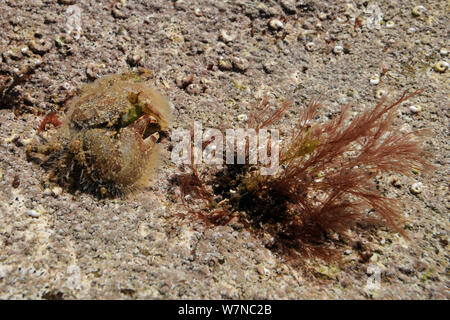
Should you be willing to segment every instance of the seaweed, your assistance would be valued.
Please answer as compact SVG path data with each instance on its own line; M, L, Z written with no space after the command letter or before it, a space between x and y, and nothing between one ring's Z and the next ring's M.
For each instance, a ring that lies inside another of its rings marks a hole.
M250 231L268 240L265 245L292 261L301 262L308 258L318 258L328 261L339 256L337 238L345 237L345 233L363 223L373 224L381 222L408 239L407 233L402 227L403 219L398 199L388 198L377 190L375 178L378 174L389 172L410 175L415 171L429 172L433 167L427 162L430 156L422 147L424 131L404 133L394 129L392 125L399 105L421 91L410 94L405 93L396 101L389 104L385 96L371 109L367 109L350 120L348 105L343 107L339 116L325 123L319 123L313 120L320 105L319 100L312 100L306 108L302 110L287 142L282 145L279 156L280 168L275 175L260 175L261 166L245 164L228 164L214 171L192 163L190 172L177 175L182 202L190 217L200 218L209 226L222 225L237 221ZM268 101L265 97L258 107L259 111L254 110L249 118L249 126L257 131L278 121L291 104L291 100L286 100L273 113L269 113Z

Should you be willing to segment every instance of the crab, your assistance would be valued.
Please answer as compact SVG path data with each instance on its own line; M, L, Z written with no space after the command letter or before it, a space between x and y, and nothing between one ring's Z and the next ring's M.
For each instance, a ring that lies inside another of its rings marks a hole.
M93 193L102 197L121 195L147 184L158 157L160 134L166 130L171 118L169 106L166 99L154 89L149 87L136 76L128 74L105 76L83 87L80 95L70 102L66 116L61 125L51 137L28 148L28 156L42 159L42 164L50 168L49 180L74 188Z

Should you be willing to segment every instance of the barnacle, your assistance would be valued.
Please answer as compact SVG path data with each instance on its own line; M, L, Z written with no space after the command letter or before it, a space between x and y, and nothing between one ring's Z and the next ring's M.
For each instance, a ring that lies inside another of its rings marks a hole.
M157 160L159 135L167 128L170 121L170 109L165 98L155 90L147 86L138 76L131 74L106 76L82 88L80 95L70 102L67 114L60 128L46 141L28 147L28 155L32 158L39 157L50 170L50 180L69 187L93 193L101 197L120 195L148 183L149 173Z

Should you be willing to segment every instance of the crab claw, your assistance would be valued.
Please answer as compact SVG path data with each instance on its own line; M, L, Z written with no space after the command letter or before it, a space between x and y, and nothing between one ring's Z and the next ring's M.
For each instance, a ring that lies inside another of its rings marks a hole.
M145 114L140 117L128 126L125 128L130 129L131 129L140 134L143 139L145 139L149 136L156 132L160 131L162 129L157 119L151 115Z
M169 105L166 99L155 90L148 88L147 90L143 91L138 94L137 99L138 104L142 106L143 112L153 117L153 119L157 120L162 130L166 129L166 128L171 120L171 113Z

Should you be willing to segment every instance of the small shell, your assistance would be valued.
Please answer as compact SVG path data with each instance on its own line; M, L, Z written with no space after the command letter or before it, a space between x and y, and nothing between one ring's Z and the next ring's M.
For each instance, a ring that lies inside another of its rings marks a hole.
M443 73L444 72L448 69L449 65L447 62L443 61L438 61L438 62L434 64L433 68L435 71Z
M375 76L377 75L374 76L369 80L370 84L375 85L379 84L380 80L379 76Z
M240 114L240 116L239 114L237 118L238 120L238 121L242 122L246 122L248 120L248 116L245 114Z
M194 14L199 17L203 15L201 14L203 14L201 9L199 8L195 8L194 10Z
M422 193L423 188L423 184L421 182L417 182L410 186L410 191L414 194L416 195Z
M415 105L413 105L409 107L409 110L413 113L418 113L422 110L421 106Z
M314 180L315 182L319 182L323 181L324 177L324 174L321 172L319 172Z
M376 91L376 95L375 93L377 99L379 99L386 95L386 91L382 89L380 89Z
M278 19L273 18L275 19L270 19L269 22L269 27L274 30L278 30L283 28L284 26L283 22Z
M307 51L314 51L315 47L315 43L313 42L307 42L305 46Z
M68 82L63 82L60 87L61 89L69 91L67 90L70 90L72 88L71 84Z
M27 56L31 56L31 52L29 48L26 46L22 48L21 48L20 52L21 51L23 55Z
M338 16L336 19L337 22L341 24L346 23L348 19L344 16Z
M415 16L419 16L426 12L427 10L424 6L420 5L416 6L412 9L412 14Z
M40 213L35 210L28 210L26 211L27 215L28 215L34 218L38 218L40 215Z
M390 20L386 22L386 28L393 28L395 25L395 23L391 20Z
M445 48L441 48L440 51L440 55L443 56L447 56L448 54L448 50Z
M333 53L338 54L342 54L344 50L344 48L342 46L338 45L333 48Z

